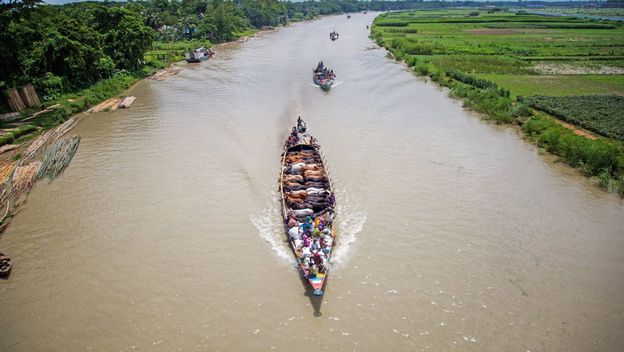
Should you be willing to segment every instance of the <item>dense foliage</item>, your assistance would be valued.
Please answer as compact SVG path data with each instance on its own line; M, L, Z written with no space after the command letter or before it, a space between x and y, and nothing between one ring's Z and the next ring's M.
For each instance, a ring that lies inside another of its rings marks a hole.
M123 8L110 7L94 4L83 3L63 6L38 6L34 8L25 8L19 11L8 11L0 14L0 86L14 86L26 83L33 83L44 96L57 94L68 89L87 86L103 78L109 78L120 70L133 70L141 65L144 53L150 46L153 39L153 31L145 24L141 15Z
M583 127L608 137L624 140L624 96L572 96L562 97L540 96L533 96L524 99L525 103L530 106L548 113L563 120Z

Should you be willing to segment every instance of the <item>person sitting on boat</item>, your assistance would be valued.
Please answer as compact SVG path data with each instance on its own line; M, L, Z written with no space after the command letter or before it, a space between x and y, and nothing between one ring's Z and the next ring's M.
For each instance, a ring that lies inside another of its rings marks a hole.
M331 208L332 207L335 205L335 197L333 193L331 191L326 198L327 202Z
M288 217L287 220L287 226L290 228L294 227L298 227L298 224L295 218L293 217Z
M299 227L296 226L291 228L290 229L288 232L290 236L293 240L300 240L303 233L302 229Z
M308 247L304 245L301 250L301 252L304 258L307 258L311 256L312 254L310 250L310 247Z
M317 265L312 265L309 272L310 272L309 277L309 278L313 278L317 276L319 272L318 267Z

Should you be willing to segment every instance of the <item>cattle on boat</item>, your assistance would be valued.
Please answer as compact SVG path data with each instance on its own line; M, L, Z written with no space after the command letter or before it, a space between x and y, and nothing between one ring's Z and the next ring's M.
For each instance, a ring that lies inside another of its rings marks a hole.
M282 206L285 231L300 268L317 296L323 295L323 291L330 268L330 260L335 238L333 224L335 215L334 210L335 200L324 164L318 145L315 139L306 133L305 122L299 117L297 126L293 128L284 146L283 150L280 180L280 191L282 198Z

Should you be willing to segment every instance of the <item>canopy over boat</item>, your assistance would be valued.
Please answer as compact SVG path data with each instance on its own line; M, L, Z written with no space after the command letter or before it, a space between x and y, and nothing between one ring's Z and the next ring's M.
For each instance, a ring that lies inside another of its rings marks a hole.
M282 167L280 179L280 189L282 197L282 207L286 233L300 268L313 289L315 295L323 295L323 287L326 281L330 266L330 259L335 237L333 226L335 200L324 164L316 140L306 132L305 122L299 118L297 126L292 129L291 133L284 146L282 158Z

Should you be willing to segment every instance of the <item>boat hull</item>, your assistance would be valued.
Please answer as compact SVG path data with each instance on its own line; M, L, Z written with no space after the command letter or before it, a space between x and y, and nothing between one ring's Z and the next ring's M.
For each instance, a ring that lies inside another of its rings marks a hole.
M290 193L287 185L291 184L290 178L295 174L287 173L293 162L289 163L287 158L295 157L303 151L312 159L317 160L313 163L326 175L324 163L318 146L310 136L310 142L297 144L294 146L289 147L285 145L282 157L280 180L280 192L282 200L282 214L284 218L285 232L291 248L297 260L297 264L313 291L314 295L320 296L324 294L324 290L329 272L329 266L335 233L333 227L333 203L313 209L318 212L310 216L326 219L326 227L314 227L318 225L311 225L315 230L323 228L324 238L331 238L331 245L318 250L323 252L326 259L322 272L314 273L309 264L309 259L317 255L313 252L308 256L302 250L301 245L296 243L297 242L289 233L290 228L288 222L296 219L297 227L303 227L302 217L292 214L297 211L292 207L293 203L289 199ZM327 176L324 176L326 180L325 194L331 194L331 185ZM306 183L310 184L304 176L301 185L305 187ZM316 236L323 236L323 233ZM303 171L302 175L307 174Z
M313 80L316 85L317 85L322 89L326 91L330 90L333 85L334 81L333 79L321 80L318 75L314 74L313 76Z

